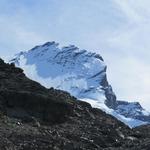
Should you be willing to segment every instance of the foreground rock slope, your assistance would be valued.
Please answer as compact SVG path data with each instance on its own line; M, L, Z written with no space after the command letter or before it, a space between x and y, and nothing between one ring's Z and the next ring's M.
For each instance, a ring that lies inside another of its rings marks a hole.
M119 121L115 118L98 109L90 107L92 106L85 102L79 101L65 92L51 88L52 89L47 89L38 83L28 79L20 68L15 68L13 64L9 65L0 60L0 149L3 150L136 150L149 150L150 146L150 139L149 132L150 128L149 126L145 126L131 130L130 128Z

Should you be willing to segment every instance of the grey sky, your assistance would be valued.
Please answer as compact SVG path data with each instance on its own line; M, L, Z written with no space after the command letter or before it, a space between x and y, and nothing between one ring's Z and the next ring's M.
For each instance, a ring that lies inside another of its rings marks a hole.
M108 78L113 87L113 88L119 99L123 99L131 101L140 101L145 108L150 109L150 91L149 93L150 85L150 44L149 40L150 36L150 0L37 0L0 0L0 53L2 58L7 58L20 51L31 49L35 45L54 40L58 42L62 45L74 44L81 48L90 50L99 53L103 56L108 67Z

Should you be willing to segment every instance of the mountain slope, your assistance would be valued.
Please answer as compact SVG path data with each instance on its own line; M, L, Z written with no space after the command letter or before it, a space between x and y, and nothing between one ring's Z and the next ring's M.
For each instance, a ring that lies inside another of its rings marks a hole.
M48 42L42 45L37 46L30 50L26 52L21 52L14 57L10 62L12 62L16 65L20 67L24 70L28 77L39 82L43 85L49 88L52 87L66 91L70 93L74 96L81 100L86 101L92 104L92 106L100 108L113 115L120 119L129 125L134 126L149 122L150 122L150 117L149 113L145 111L142 107L139 110L139 105L136 103L130 103L118 101L117 102L116 97L112 89L107 80L106 71L106 66L102 57L95 53L87 52L86 50L82 50L72 45L67 47L59 48L58 43L52 42Z
M10 65L6 64L1 60L0 61L0 111L5 114L6 114L11 117L23 118L29 120L31 119L31 116L34 117L38 118L40 120L46 120L52 123L54 123L58 121L61 122L65 121L65 117L67 114L71 114L73 110L70 108L73 107L74 101L75 98L64 92L58 91L51 88L52 89L47 89L36 82L28 79L23 72L23 70L19 68L15 68L14 65ZM60 117L61 116L59 120L56 118Z
M133 149L142 150L146 150L150 146L149 142L150 140L149 133L142 134L142 130L143 131L149 130L149 126L145 127L138 128L133 130L115 118L96 108L92 108L90 104L77 100L65 92L51 88L52 89L47 89L38 83L27 78L23 72L23 70L19 68L15 68L13 64L6 64L0 58L0 149L3 150L9 149L14 150L34 150L32 149L41 150L86 150L118 150L135 150Z

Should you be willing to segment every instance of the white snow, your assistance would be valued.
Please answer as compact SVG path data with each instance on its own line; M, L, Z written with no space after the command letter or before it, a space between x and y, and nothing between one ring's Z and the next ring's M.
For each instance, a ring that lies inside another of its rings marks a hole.
M30 78L39 82L43 85L48 88L52 87L63 90L67 91L78 98L83 97L92 98L96 98L102 95L104 92L100 86L99 83L101 82L102 78L105 74L106 73L101 71L103 71L104 70L106 66L103 61L95 57L94 58L95 53L88 53L88 52L84 50L80 50L76 47L72 45L67 47L59 48L57 43L52 42L50 43L45 45L39 46L27 52L22 52L17 55L16 56L15 60L15 64L19 67L23 68L26 75ZM102 72L101 74L100 76L96 76L99 72Z
M98 108L104 111L109 114L113 115L115 117L119 120L123 122L131 128L142 125L147 124L147 122L144 122L136 119L128 118L124 117L124 116L119 114L115 111L112 109L108 108L105 104L100 102L101 101L96 100L98 101L90 99L89 99L81 99L79 100L85 101L89 103L90 103L93 108ZM103 96L102 98L104 98Z
M142 125L147 124L147 122L141 121L137 119L128 118L123 116L124 115L121 115L114 111L113 110L110 114L117 118L119 120L123 122L127 125L132 128L135 127Z
M150 112L146 111L147 110L142 110L143 115L148 116L150 115Z

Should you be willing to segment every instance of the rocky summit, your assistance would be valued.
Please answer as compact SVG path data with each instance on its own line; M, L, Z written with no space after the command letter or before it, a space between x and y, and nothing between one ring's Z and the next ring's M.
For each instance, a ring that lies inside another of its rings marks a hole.
M7 64L2 60L0 60L0 150L136 150L150 150L150 134L149 136L150 127L147 125L132 129L127 126L112 116L107 114L101 110L96 108L92 108L91 105L85 102L77 100L77 99L66 92L60 90L56 90L52 88L48 89L42 86L38 83L27 78L23 72L23 70L14 66L14 64Z
M93 107L102 109L106 112L114 116L128 125L132 127L144 124L150 123L150 113L145 110L140 104L136 102L132 103L125 101L119 101L107 79L107 75L106 71L107 67L101 55L87 51L88 50L80 49L73 45L68 46L60 48L58 43L54 42L48 42L42 45L36 46L29 51L21 52L14 57L10 62L13 62L17 66L23 69L28 77L40 83L48 88L53 87L57 89L63 90L68 92L79 99L90 103Z

